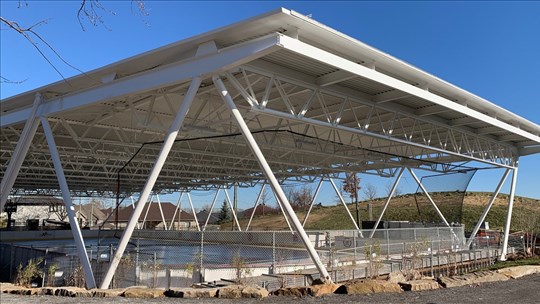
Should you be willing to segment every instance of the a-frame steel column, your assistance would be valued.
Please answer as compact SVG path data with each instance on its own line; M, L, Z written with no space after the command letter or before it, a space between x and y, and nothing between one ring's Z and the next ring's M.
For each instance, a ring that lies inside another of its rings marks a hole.
M111 282L114 274L130 239L137 222L144 208L146 202L158 177L180 129L182 127L184 120L201 83L201 77L192 78L191 84L182 102L174 120L168 131L159 153L133 212L123 233L113 259L105 276L101 285L100 289L107 289Z
M304 227L312 210L313 206L323 183L324 179L322 176L317 186L311 201L310 206L306 214L302 223L303 228Z
M369 238L373 238L375 232L379 224L383 217L392 197L393 196L405 169L405 167L402 167L393 185L383 208L376 222L374 227L369 236Z
M331 278L309 238L303 228L301 223L296 215L285 194L263 154L250 131L240 112L234 102L228 91L225 87L220 77L214 75L213 81L225 103L231 111L248 145L253 153L272 188L274 192L283 205L285 211L289 216L293 226L302 241L321 276L321 280L331 282Z
M506 221L504 235L502 251L499 259L505 262L508 248L508 243L510 231L511 220L515 193L516 183L518 170L517 163L516 161L516 166L513 170L512 179L508 204L508 208Z
M424 193L434 208L441 219L445 224L448 228L450 225L438 207L435 203L428 191L426 189L411 168L407 168L413 178Z
M90 289L96 288L96 284L82 235L75 213L72 203L68 186L65 177L62 165L52 131L46 117L41 117L41 121L51 156L65 206L71 229L75 242L78 254L84 273L87 288Z
M510 169L506 169L497 187L490 200L486 206L476 225L467 242L465 248L470 248L471 244L474 239L480 228L491 208L497 197L510 171Z
M34 100L32 110L26 122L20 137L15 148L0 184L0 212L3 212L4 206L11 191L22 164L27 154L29 148L32 142L37 129L39 125L39 118L36 116L38 107L39 107L43 99L41 94L37 93Z

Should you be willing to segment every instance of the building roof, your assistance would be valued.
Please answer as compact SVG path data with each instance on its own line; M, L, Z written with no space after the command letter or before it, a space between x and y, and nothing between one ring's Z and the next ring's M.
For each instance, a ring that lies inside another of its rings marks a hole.
M144 208L138 221L142 221L145 219L149 222L162 222L164 217L167 222L171 222L174 215L174 220L177 221L180 217L180 221L185 221L190 222L194 221L193 215L182 210L180 216L178 211L176 211L176 206L169 202L161 202L161 208L163 213L163 217L161 212L159 208L159 204L155 202L147 203ZM131 206L119 209L118 216L118 222L128 222L132 214L133 209ZM115 222L116 215L114 211L109 221L110 222ZM148 210L149 206L151 208Z
M166 131L170 125L192 78L201 76L203 81L177 140L154 189L160 191L228 186L233 182L250 186L265 179L246 145L212 82L212 75L221 75L278 179L309 180L304 177L328 176L337 172L352 171L391 176L402 166L447 172L458 163L477 162L506 168L516 166L518 157L540 152L540 126L473 94L296 12L283 8L171 44L68 79L70 84L59 82L2 100L1 126L2 144L8 152L0 160L7 164L38 92L43 97L37 114L46 116L55 127L55 138L67 167L66 176L71 190L87 193L114 193L119 171L121 193L139 192L145 182ZM14 188L26 191L57 190L53 167L38 147L32 147ZM86 149L97 144L101 149Z

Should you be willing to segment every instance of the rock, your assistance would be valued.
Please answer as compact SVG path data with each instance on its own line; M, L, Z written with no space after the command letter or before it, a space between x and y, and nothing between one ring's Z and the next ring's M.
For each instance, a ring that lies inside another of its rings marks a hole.
M18 287L20 288L15 288L11 289L9 293L13 294L24 295L37 295L40 290L39 288L30 288Z
M517 266L500 269L496 271L498 273L506 276L506 277L514 279L533 274L540 273L540 266L536 265L525 265L521 266Z
M269 293L267 289L257 286L247 286L243 288L241 292L242 298L264 298L268 297Z
M13 291L25 288L23 287L9 283L0 283L0 289L2 293L12 293L13 295Z
M444 277L438 278L438 282L442 287L447 288L457 287L467 285L471 285L489 282L504 281L508 280L508 277L502 274L492 271L480 271L478 272L470 273L462 275L450 277L451 278Z
M245 287L241 285L230 285L228 286L220 287L217 293L217 297L220 298L234 299L241 298L242 296L242 291Z
M164 295L168 297L183 298L211 298L216 297L219 288L180 288L178 289L170 289L165 291Z
M303 297L309 295L310 290L309 292L310 287L290 287L286 288L281 288L277 290L276 290L271 294L278 296L286 296L299 297Z
M368 294L372 293L393 292L402 292L401 288L398 283L393 283L381 280L358 280L356 281L352 281L340 286L335 292L337 294Z
M398 270L399 271L396 271L389 273L387 281L393 283L395 283L406 282L407 280L406 276L404 275L402 271Z
M308 292L311 296L319 297L327 294L331 294L335 292L341 285L336 284L332 283L327 283L325 284L321 284L313 285L309 287Z
M54 294L57 296L76 297L92 297L93 293L90 291L83 288L75 287L60 287L56 289Z
M57 289L56 287L42 287L38 293L38 295L55 295L55 293Z
M416 280L404 282L400 282L399 285L401 286L403 290L408 291L419 291L428 290L439 289L439 285L437 281L431 280L424 279L420 280Z
M93 297L105 298L116 297L121 296L125 291L125 289L122 288L118 289L94 289L90 291L93 293Z
M160 289L148 288L134 287L130 287L124 291L123 296L127 298L146 298L144 299L153 298L159 298L164 297L164 290Z

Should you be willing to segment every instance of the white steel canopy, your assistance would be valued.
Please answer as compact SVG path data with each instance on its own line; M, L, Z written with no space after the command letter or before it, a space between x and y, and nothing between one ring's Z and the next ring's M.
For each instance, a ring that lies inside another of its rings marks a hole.
M142 54L102 68L1 101L0 157L2 177L0 211L10 194L62 192L66 205L71 208L70 191L82 195L114 195L140 193L139 199L102 286L108 286L150 192L175 191L228 186L232 184L252 185L263 180L269 183L296 233L300 236L322 277L329 280L329 276L290 205L278 181L286 179L311 180L336 176L341 172L358 172L397 177L393 190L405 168L418 168L442 172L462 170L470 161L507 169L500 185L513 170L503 254L506 250L519 156L540 152L540 126L298 13L284 9L275 11ZM90 287L96 286L75 218L69 216Z
M199 188L231 183L252 184L264 178L254 158L246 157L250 152L211 81L211 74L221 75L278 178L306 178L344 171L364 172L390 176L402 165L444 171L451 170L457 162L479 161L493 166L514 167L517 157L539 151L540 129L538 125L293 11L280 9L275 11L154 50L70 79L2 100L1 157L4 172L38 93L42 96L35 115L48 117L54 132L68 182L72 191L99 195L116 193L119 179L122 193L137 192L142 187L164 135L171 122L192 77L202 75L202 84L155 187L155 191ZM38 130L15 184L14 191L47 192L58 188L42 132ZM211 41L220 51L195 55L197 48Z

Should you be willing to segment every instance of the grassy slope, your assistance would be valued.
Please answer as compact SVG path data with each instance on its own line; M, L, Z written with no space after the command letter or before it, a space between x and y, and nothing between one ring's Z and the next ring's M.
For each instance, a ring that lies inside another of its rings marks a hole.
M314 208L305 227L309 230L342 229L354 229L354 226L342 205ZM413 197L409 195L393 198L387 211L383 219L388 220L408 220L413 221L419 219L417 208ZM479 217L490 198L490 193L468 193L465 198L465 202L463 210L463 222L467 231L471 231L476 221ZM283 215L267 215L253 218L250 230L284 230L288 229ZM491 210L486 219L490 224L490 228L495 229L503 227L507 209L507 195L500 195L495 202ZM516 197L514 207L512 226L512 230L519 230L517 218L521 212L532 212L537 213L540 217L540 200L520 197ZM384 200L379 199L371 202L373 205L373 216L375 220L380 213L384 204ZM366 202L360 202L360 219L367 219ZM242 219L240 222L242 228L246 227L248 219ZM298 217L302 222L305 212L297 212ZM354 216L355 213L355 205L349 205L349 209ZM230 222L223 225L222 229L229 230L231 226ZM444 198L444 195L438 197L434 194L434 200L438 202Z

